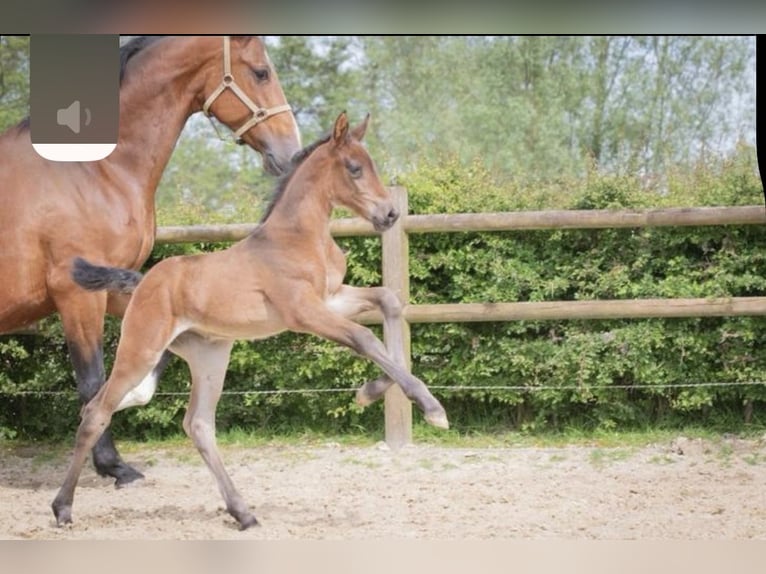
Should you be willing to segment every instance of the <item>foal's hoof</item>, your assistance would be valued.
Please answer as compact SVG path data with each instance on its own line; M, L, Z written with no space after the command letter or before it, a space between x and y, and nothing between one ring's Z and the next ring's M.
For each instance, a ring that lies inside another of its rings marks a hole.
M437 412L427 413L424 415L425 421L434 426L443 429L449 429L449 424L446 413L443 411L435 411Z
M355 402L362 407L366 407L382 397L387 389L391 386L391 381L386 377L380 377L380 378L364 383L357 391L355 397Z
M52 507L53 512L56 519L57 526L62 527L68 524L72 524L71 511L71 506L59 503L54 500Z
M363 386L357 390L355 397L355 401L358 405L362 407L366 407L372 403L374 399L368 396L365 392Z
M261 526L254 514L247 515L248 516L238 520L240 524L240 531L246 530L254 526Z

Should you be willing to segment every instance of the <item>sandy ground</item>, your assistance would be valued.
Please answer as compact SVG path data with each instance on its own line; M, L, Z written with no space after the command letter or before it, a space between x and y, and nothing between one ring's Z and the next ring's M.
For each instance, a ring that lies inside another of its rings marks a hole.
M334 540L396 538L443 540L524 539L626 539L631 540L704 539L727 540L766 539L766 440L723 439L711 442L680 437L670 442L642 448L607 448L576 446L556 448L447 448L419 445L393 452L382 445L363 447L328 444L317 446L265 446L247 449L228 447L222 451L234 483L253 506L262 525L241 533L226 512L210 473L192 447L159 448L140 445L125 455L147 478L130 487L116 490L108 479L98 477L89 464L81 477L73 509L74 525L57 529L49 506L65 473L69 456L34 447L0 447L0 539L230 539L247 540L318 539Z

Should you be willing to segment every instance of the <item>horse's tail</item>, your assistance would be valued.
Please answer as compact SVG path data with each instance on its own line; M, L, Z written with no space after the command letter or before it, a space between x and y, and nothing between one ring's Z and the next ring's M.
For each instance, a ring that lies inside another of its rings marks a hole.
M77 256L74 260L71 274L74 281L79 285L87 290L94 291L105 290L123 293L132 293L142 278L142 274L134 270L94 265Z

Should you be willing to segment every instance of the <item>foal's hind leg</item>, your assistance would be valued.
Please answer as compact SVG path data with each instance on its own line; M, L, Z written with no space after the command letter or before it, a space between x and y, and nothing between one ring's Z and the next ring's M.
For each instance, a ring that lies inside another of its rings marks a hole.
M228 512L238 521L242 530L258 524L257 520L237 490L225 469L217 446L215 434L215 417L216 407L221 394L233 341L211 341L192 333L185 333L178 338L171 347L172 351L186 360L190 367L192 378L192 386L190 404L183 422L184 430L194 443L216 480Z
M82 419L77 431L73 456L65 479L52 504L54 514L59 525L71 523L71 509L75 488L88 453L93 447L111 422L112 415L128 392L142 381L156 366L169 344L178 334L178 326L161 310L155 309L154 315L148 316L140 311L126 317L112 372L106 383L83 409L81 415Z
M59 526L71 522L71 509L75 488L88 453L100 438L110 423L113 414L125 395L149 373L160 359L161 351L155 353L147 352L129 359L121 358L120 346L111 376L90 402L82 409L82 419L77 431L73 456L65 480L52 504L52 508Z
M155 392L159 379L166 368L172 356L171 351L165 351L157 365L147 377L136 387L127 394L116 410L122 410L129 407L145 405L150 401ZM129 293L115 292L109 292L107 302L107 313L118 318L123 318L131 296Z
M106 305L105 295L98 293L88 293L74 286L68 278L66 283L52 293L60 315L76 379L80 402L84 405L97 393L104 383L105 379L102 344L104 317ZM119 487L144 477L141 473L123 461L117 451L110 430L106 429L94 446L92 452L94 465L99 475L115 477L115 486Z

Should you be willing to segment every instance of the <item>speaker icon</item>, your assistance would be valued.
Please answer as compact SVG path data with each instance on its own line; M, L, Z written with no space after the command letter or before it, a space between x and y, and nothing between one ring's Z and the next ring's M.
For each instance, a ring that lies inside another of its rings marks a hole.
M59 125L66 126L74 132L79 135L81 127L81 105L79 100L75 100L69 107L60 109L57 110L57 124ZM89 108L84 108L85 122L86 127L91 123L91 113Z

